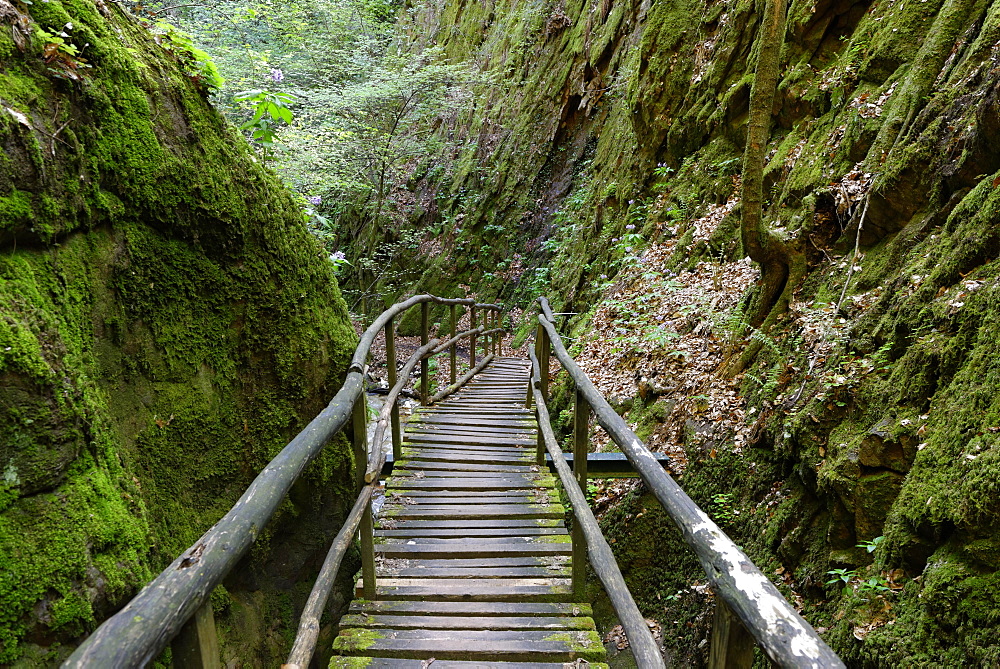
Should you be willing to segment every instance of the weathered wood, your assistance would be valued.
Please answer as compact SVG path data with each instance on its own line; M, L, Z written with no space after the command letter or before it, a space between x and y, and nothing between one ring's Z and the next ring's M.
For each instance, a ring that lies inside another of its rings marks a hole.
M594 620L588 618L563 616L557 617L527 616L512 617L508 616L454 616L380 615L368 616L356 614L347 614L340 621L341 627L347 627L381 629L385 628L396 629L516 630L595 630Z
M172 656L172 666L176 669L216 669L221 666L219 645L211 602L210 599L199 608L174 639L171 644Z
M810 667L837 668L844 667L843 662L784 598L777 589L743 552L690 498L663 469L642 442L607 402L565 349L554 326L552 313L546 300L541 298L542 313L538 323L549 335L557 358L594 411L597 420L621 449L680 530L685 542L692 547L719 596L724 599L772 660L782 667L798 669Z
M364 482L370 482L376 480L380 474L385 461L385 454L382 450L381 445L384 439L384 433L394 411L398 412L398 397L418 361L423 361L439 340L435 339L425 343L412 354L403 367L400 379L393 385L385 399L384 403L376 422L376 427L373 438L375 453L366 456L366 470L364 476Z
M536 330L535 345L535 356L538 361L540 372L536 372L536 377L540 384L539 388L543 401L547 401L549 376L548 371L549 352L551 347L547 333L540 323ZM536 438L536 464L540 466L545 465L545 445L543 436L540 431Z
M574 526L579 525L586 540L588 558L602 584L625 631L639 666L652 668L666 667L658 647L629 591L609 545L603 535L597 522L556 441L542 389L541 378L548 374L533 352L529 351L533 367L533 385L539 426L545 445L555 464L574 513Z
M432 404L448 396L460 388L473 377L485 368L493 360L493 356L487 356L482 362L472 368L460 379L455 383L449 386L438 393L434 397L430 398L428 403Z
M359 650L371 653L377 652L381 657L434 658L474 661L531 661L551 659L568 660L604 659L604 647L595 631L567 631L561 634L553 634L547 631L515 631L509 632L466 630L457 631L435 630L386 630L383 637L373 639L371 634L355 634L342 632L334 641L334 652Z
M593 617L593 611L589 603L505 602L496 602L394 601L372 601L351 602L349 613L389 614L402 615L408 614L423 615L468 615L483 616L488 615L515 616L571 616L578 615L586 617Z
M429 387L429 360L423 357L420 362L421 366L421 391L420 389L421 404L426 406L430 394ZM421 303L421 342L422 346L427 345L429 340L429 303Z
M471 369L476 366L476 337L472 336L470 343L470 360L469 365ZM474 304L470 309L470 324L474 330L477 326L477 310Z
M366 584L363 596L367 599L377 599L376 584L376 572L374 554L373 520L371 504L369 499L359 525L360 550L362 561L362 569L363 579Z
M370 669L426 669L430 666L434 669L469 669L470 665L468 660L459 660L455 661L435 658L432 665L428 665L426 660L414 660L402 658L379 658L355 656L345 657L337 655L330 659L329 669L354 669L360 666ZM491 661L488 666L492 669L566 669L574 664L563 662L529 662ZM601 662L588 662L584 665L578 665L587 669L609 669L609 665Z
M560 555L571 555L570 543L538 543L521 545L504 543L490 544L477 543L460 546L433 544L376 544L375 553L384 557L403 558L419 557L423 558L468 557L486 558L501 557L518 557Z
M294 644L286 663L287 667L308 667L319 635L321 617L344 556L353 542L353 538L364 514L370 515L370 501L374 485L367 485L363 489L350 513L333 541L318 575L299 621L299 625Z
M524 581L539 581L539 583L518 583L516 579L381 579L377 589L380 599L423 599L431 597L441 600L470 601L480 600L487 601L516 601L528 598L538 601L569 601L572 597L572 590L569 579L520 579ZM364 584L359 582L357 592L359 597Z
M723 599L719 598L716 603L713 625L710 656L708 665L709 669L749 669L753 663L756 642L737 617L729 608Z
M456 383L457 373L457 341L451 344L449 356L450 360L450 384ZM451 331L452 339L456 338L457 328L457 309L456 305L451 305L450 309L451 323Z
M585 398L577 391L574 395L573 450L574 477L579 488L586 494L587 488L587 456L589 449L589 426L590 408L587 404ZM574 522L572 529L573 555L573 581L574 593L577 598L583 598L586 587L587 542L580 522Z
M390 318L386 324L384 329L387 363L387 384L391 391L397 384L397 360L395 348L395 334L394 319ZM397 400L393 399L391 403L391 413L390 417L393 460L399 460L401 456L401 430L399 409ZM380 440L376 439L376 443L380 443ZM452 310L456 307L452 305Z
M569 566L563 567L514 567L502 568L494 567L464 568L453 567L431 568L421 567L383 568L381 576L389 578L452 578L487 579L536 578L555 577L568 578L572 575Z

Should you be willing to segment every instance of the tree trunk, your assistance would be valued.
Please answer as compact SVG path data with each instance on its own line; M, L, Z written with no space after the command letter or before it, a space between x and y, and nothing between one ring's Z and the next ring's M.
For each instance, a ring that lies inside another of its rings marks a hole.
M785 31L786 0L766 0L760 39L760 46L750 100L747 134L742 176L741 238L745 253L762 268L758 293L746 308L750 327L766 329L787 309L795 285L804 275L803 252L770 232L763 219L763 175L772 114L779 73L779 58ZM760 341L751 341L742 354L727 364L724 373L731 376L743 370L760 348Z

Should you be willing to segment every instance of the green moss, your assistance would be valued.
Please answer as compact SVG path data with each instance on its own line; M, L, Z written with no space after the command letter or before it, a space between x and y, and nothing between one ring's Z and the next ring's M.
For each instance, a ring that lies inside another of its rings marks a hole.
M93 65L81 87L52 79L37 50L22 54L0 38L0 99L45 132L33 132L1 109L0 232L0 467L0 664L38 653L24 639L73 644L216 521L272 456L329 401L356 338L329 264L304 228L299 210L274 177L259 167L244 140L223 122L169 52L156 45L143 27L110 2L106 19L89 0L31 4L31 19L44 27L74 24L70 35ZM274 536L289 538L301 527L318 534L334 526L343 512L335 499L350 486L351 457L345 441L337 437L307 470L251 552L250 571L264 568ZM291 619L292 595L262 597L276 620ZM256 626L247 638L288 640L288 629L266 635ZM229 642L247 656L253 644L238 636Z
M380 639L384 637L383 633L377 630L369 629L354 628L352 629L343 630L334 642L334 652L341 651L348 651L353 652L366 650L374 645Z
M576 632L558 633L546 636L543 640L559 642L563 644L578 657L590 662L599 662L605 659L606 655L600 636L594 631L574 631Z

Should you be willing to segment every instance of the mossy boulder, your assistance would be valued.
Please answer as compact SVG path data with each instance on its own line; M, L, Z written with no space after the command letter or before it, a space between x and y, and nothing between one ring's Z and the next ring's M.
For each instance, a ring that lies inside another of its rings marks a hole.
M306 231L299 207L238 134L214 109L188 55L159 45L143 24L114 3L86 0L23 3L0 0L0 289L0 634L0 662L54 662L225 512L257 472L334 394L355 340L329 261ZM254 588L285 589L320 559L324 549L315 537L340 523L353 462L343 441L334 441L310 468L242 567L236 590L257 575ZM47 38L40 30L65 32L80 52L60 51L46 64ZM231 638L227 655L252 655L259 629L247 638ZM278 562L269 557L275 536L292 548ZM288 625L294 602L285 600L281 625Z

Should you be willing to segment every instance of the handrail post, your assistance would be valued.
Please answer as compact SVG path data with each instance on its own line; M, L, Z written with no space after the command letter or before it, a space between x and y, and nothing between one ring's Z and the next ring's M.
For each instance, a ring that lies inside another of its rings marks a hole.
M388 386L391 390L397 383L397 361L394 337L394 319L390 318L384 329L387 362L388 380ZM391 431L393 460L397 461L401 459L401 438L400 417L398 401L393 403L391 413Z
M573 434L573 473L577 483L586 499L588 482L587 459L589 448L589 429L590 407L580 390L575 390ZM577 519L577 513L575 510L572 531L572 580L574 595L579 602L584 597L587 571L587 546L581 523Z
M364 478L368 464L367 425L367 399L363 390L354 403L352 411L353 444L356 468L356 487L360 490L365 484ZM364 598L369 599L375 599L376 588L372 515L369 501L362 518L358 531L360 543L362 564L362 575L364 587Z
M477 338L475 334L470 337L470 362L469 364L470 370L476 366L476 352ZM470 329L476 329L477 325L477 311L475 305L471 305L471 322Z
M548 340L548 335L544 328L539 324L535 337L536 357L539 362L539 380L541 397L547 399L550 344ZM537 437L536 464L540 467L545 466L545 447L542 433L539 431Z
M219 646L210 595L186 623L171 643L172 657L172 666L176 669L216 669L221 666Z
M749 669L753 664L755 641L753 637L746 629L739 619L732 611L721 596L717 594L715 601L716 607L714 616L710 656L708 664L709 669Z
M499 355L499 333L495 332L492 338L492 351L494 355ZM492 329L496 330L499 326L499 316L500 318L499 310L495 310L493 316L493 327Z
M457 376L457 341L450 348L450 383L455 385ZM457 335L457 305L452 304L450 307L451 323L451 337L454 339Z
M429 396L429 358L424 358L421 362L421 405L427 405ZM429 302L423 302L421 305L421 346L426 345L429 340Z

